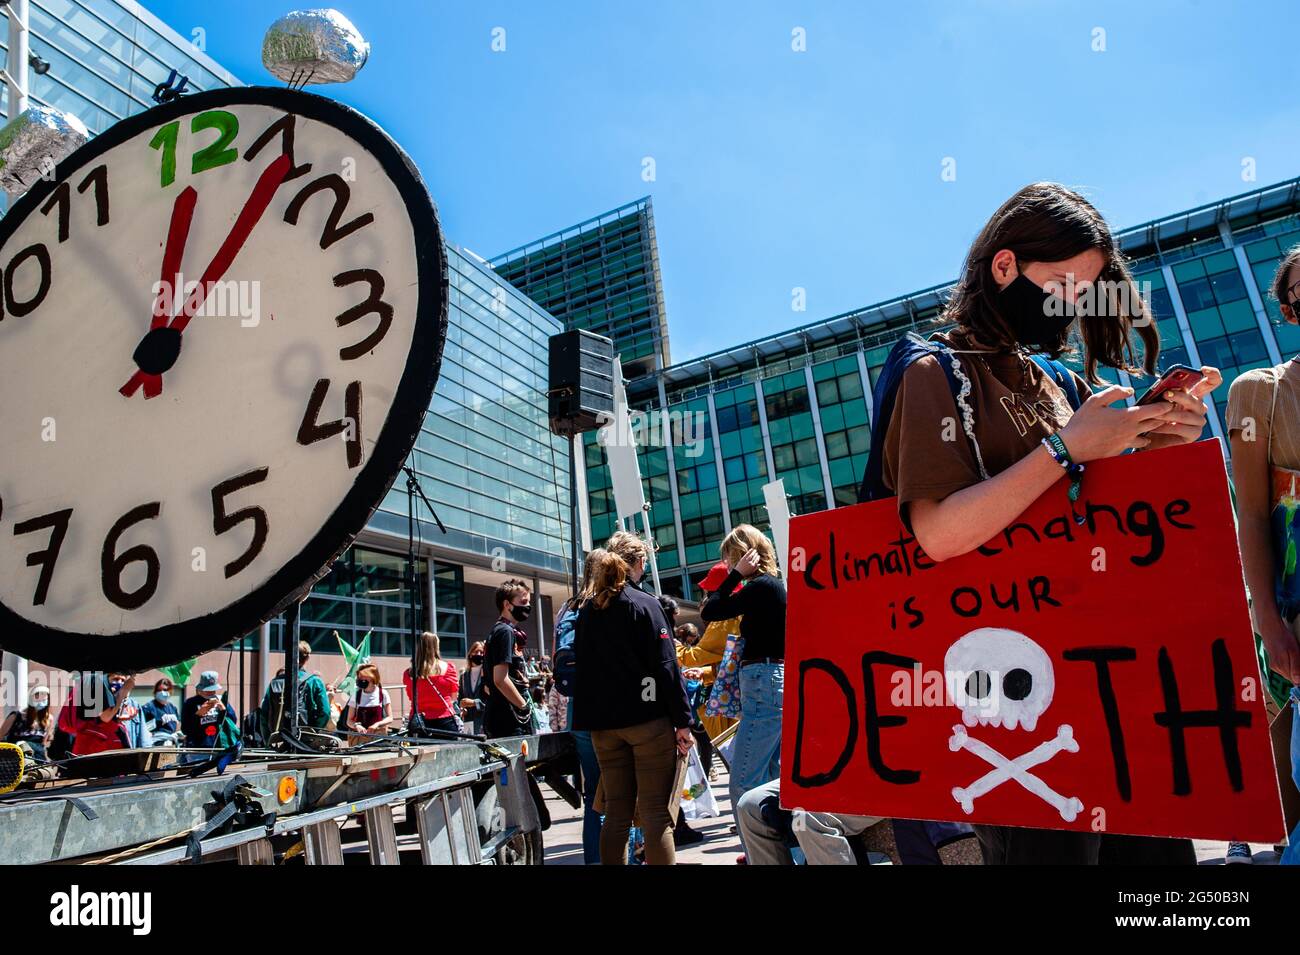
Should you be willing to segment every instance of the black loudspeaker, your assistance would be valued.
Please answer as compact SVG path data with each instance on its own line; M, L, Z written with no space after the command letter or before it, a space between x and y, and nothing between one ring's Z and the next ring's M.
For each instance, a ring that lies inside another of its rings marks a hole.
M613 383L614 349L611 339L581 329L577 329L550 336L549 343L548 415L552 432L565 437L597 429L610 421L613 413Z

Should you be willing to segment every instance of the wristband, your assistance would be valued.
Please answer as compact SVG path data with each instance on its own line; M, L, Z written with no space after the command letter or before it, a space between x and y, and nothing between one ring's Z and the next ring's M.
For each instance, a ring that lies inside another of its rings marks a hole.
M1058 432L1045 437L1041 443L1049 452L1053 458L1065 471L1070 483L1067 495L1075 523L1081 526L1085 518L1076 511L1075 504L1081 494L1082 476L1086 466L1073 461L1063 440Z

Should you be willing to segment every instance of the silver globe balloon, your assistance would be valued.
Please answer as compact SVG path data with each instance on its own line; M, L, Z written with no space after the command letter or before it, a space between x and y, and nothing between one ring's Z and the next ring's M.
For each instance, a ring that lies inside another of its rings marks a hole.
M0 187L12 195L23 192L41 177L53 178L56 165L86 142L90 135L85 125L76 117L46 106L34 105L24 110L0 128Z
M370 52L370 46L357 29L342 13L332 8L291 12L275 21L265 33L262 50L263 64L270 73L292 86L349 81L365 65Z

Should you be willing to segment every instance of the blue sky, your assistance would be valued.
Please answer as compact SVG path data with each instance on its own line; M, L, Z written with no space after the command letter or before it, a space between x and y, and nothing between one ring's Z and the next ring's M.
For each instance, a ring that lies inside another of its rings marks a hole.
M654 201L673 356L681 360L952 279L973 236L1002 200L1027 181L1051 178L1085 190L1117 229L1300 174L1300 102L1290 41L1300 17L1289 2L970 0L963 2L551 2L451 3L440 0L336 0L372 44L372 59L354 82L313 88L368 113L411 153L428 181L450 239L488 257L649 193ZM292 6L260 0L144 0L149 8L186 38L202 27L208 53L247 83L276 83L259 63L264 27ZM806 288L806 312L791 310L794 287ZM496 27L505 29L505 52L491 50ZM791 50L794 29L804 29L806 51ZM654 159L655 182L642 180L645 157ZM945 158L955 159L955 181L942 179ZM1257 180L1243 181L1243 160L1250 158Z

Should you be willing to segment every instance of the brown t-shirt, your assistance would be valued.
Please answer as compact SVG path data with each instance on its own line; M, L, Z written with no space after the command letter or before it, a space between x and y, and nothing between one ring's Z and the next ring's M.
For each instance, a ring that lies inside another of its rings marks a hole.
M1229 433L1247 429L1254 439L1268 442L1268 464L1292 470L1300 470L1300 364L1293 360L1279 366L1250 370L1235 378L1229 391L1226 415ZM1276 388L1276 402L1274 406L1274 389Z
M898 497L900 517L908 524L907 504L914 500L940 500L983 479L963 418L938 357L928 356L913 363L902 376L885 440L884 481ZM971 424L985 474L990 477L998 474L1038 447L1043 438L1060 429L1073 414L1064 391L1031 360L1013 353L989 351L957 332L939 337L957 352L963 374L971 386L965 402L973 414ZM1074 375L1081 399L1091 391L1080 376Z

